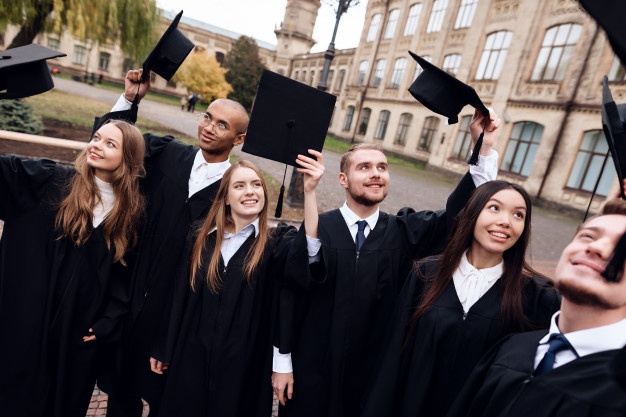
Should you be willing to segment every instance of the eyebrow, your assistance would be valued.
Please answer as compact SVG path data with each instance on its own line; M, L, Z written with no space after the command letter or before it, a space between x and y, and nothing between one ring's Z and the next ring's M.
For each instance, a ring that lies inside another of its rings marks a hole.
M115 144L119 145L119 142L114 139L109 137L110 138L106 138L106 140L114 142Z
M502 205L504 205L505 204L501 201L493 197L489 199L489 202L494 201ZM525 206L516 206L515 209L520 209L527 210L527 207Z
M229 122L225 120L218 119L214 121L217 123L221 123L223 124L228 128L230 128L230 124ZM204 113L209 116L212 120L213 118L213 117L208 111Z

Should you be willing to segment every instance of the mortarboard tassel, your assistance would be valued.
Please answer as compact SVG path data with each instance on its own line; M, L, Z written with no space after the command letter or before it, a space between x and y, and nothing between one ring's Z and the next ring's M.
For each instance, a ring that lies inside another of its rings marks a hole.
M604 271L603 270L602 276L609 282L620 282L624 271L624 263L626 260L626 233L624 233L619 240L614 250L613 255L609 263Z
M287 165L285 165L285 169L282 183L281 185L278 199L275 212L275 217L279 219L282 215L282 211L284 192L285 188L284 184L286 176L287 169Z
M484 130L482 131L480 135L475 146L474 147L473 151L468 161L469 165L478 165L478 159L480 151L481 146L482 146L484 134Z

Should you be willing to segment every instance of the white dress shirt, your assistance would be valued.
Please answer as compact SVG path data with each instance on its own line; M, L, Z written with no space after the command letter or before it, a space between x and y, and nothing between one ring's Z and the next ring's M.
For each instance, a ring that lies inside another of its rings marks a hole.
M94 176L96 184L99 190L101 199L95 206L93 209L93 227L96 228L101 224L112 209L115 203L115 197L112 185L99 179L99 178Z
M502 275L503 271L503 262L489 268L477 269L467 260L467 250L462 257L459 266L453 274L453 282L458 297L463 307L465 313L489 290Z
M188 197L190 197L194 194L221 179L226 171L231 165L228 159L222 162L212 163L208 163L204 158L201 150L199 149L196 155L190 174L188 186L189 190Z
M569 349L566 349L556 352L555 359L554 368L564 365L580 357L604 351L620 349L626 345L626 318L620 321L612 324L563 334L567 339L576 351L576 354ZM535 370L548 349L550 335L561 333L558 327L558 321L559 311L552 316L549 332L540 341L536 352L534 366Z

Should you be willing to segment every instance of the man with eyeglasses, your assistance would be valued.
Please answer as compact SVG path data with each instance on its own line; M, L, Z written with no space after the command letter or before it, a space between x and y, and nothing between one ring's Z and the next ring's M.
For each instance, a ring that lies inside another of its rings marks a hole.
M144 135L146 146L145 167L147 176L140 182L148 202L144 223L137 249L129 262L131 272L132 288L129 313L123 335L115 354L119 355L115 360L119 369L108 369L106 374L98 383L100 388L109 394L107 413L109 417L126 416L141 417L143 408L140 393L140 385L145 387L144 397L152 406L159 391L158 384L149 367L150 350L155 336L168 310L174 275L181 262L182 252L191 225L206 216L212 204L224 172L230 166L229 155L234 146L241 145L245 138L249 117L244 107L236 101L223 98L210 103L205 113L198 117L198 147L185 144L170 136L161 137L148 133ZM150 77L141 83L142 70L130 70L125 77L125 91L111 111L128 110L136 92L142 100L150 86Z

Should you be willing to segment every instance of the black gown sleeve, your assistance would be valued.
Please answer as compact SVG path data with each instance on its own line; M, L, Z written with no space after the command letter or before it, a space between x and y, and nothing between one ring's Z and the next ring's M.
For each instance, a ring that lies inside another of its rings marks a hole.
M165 148L171 142L176 140L175 138L169 135L165 136L157 136L150 133L144 134L144 138L146 146L146 150L144 158L147 162L152 158L157 157Z
M112 264L108 288L108 295L106 304L100 316L92 326L93 331L96 336L98 341L105 342L112 342L117 340L121 335L122 330L121 321L127 313L129 308L130 290L130 268L122 265L118 262Z
M20 158L16 156L0 156L0 219L7 221L13 217L18 216L37 205L40 201L42 192L44 187L53 176L57 165L54 161L46 159L28 160Z

